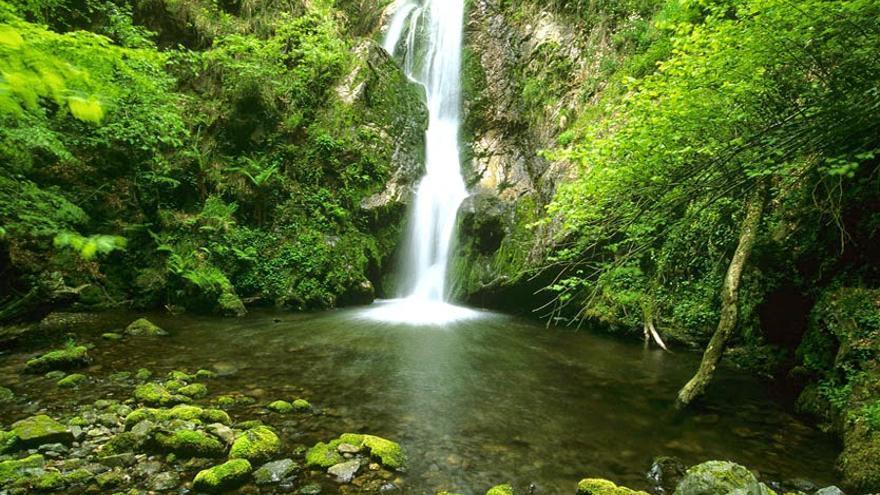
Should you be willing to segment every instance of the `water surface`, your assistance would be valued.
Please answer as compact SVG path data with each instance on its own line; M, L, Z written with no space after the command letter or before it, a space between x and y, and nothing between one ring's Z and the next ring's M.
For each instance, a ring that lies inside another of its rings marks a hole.
M162 374L174 369L216 368L224 375L207 383L212 397L229 392L242 392L258 398L258 405L229 411L235 419L250 419L266 413L260 406L273 400L304 396L327 414L293 418L282 430L286 446L310 445L348 431L377 434L399 441L409 453L410 468L403 478L406 493L435 493L439 488L481 494L492 484L510 482L520 489L535 484L537 494L571 494L580 477L605 477L635 488L648 488L645 473L655 455L675 455L691 465L708 459L728 459L745 464L769 479L807 478L820 483L833 483L834 442L771 398L766 385L752 376L721 370L703 409L697 414L676 415L670 406L676 391L694 370L700 356L681 352L669 354L586 332L544 327L523 319L489 313L445 326L413 326L378 322L363 316L368 309L348 309L309 315L262 311L240 319L188 316L147 315L172 333L166 338L130 338L113 343L100 340L100 333L120 327L141 314L102 315L102 322L77 331L80 339L94 343L95 364L86 373L99 377L145 367ZM0 406L4 424L40 408L70 413L70 401L94 400L112 393L123 399L132 392L98 384L75 391L59 391L52 380L18 374L26 355L12 355L0 360L0 380L32 398L27 406Z

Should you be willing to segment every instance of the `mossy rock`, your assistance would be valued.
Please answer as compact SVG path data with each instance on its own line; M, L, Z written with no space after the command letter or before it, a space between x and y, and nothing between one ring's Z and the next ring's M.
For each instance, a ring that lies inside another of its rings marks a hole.
M173 380L187 383L193 381L195 378L195 376L186 372L179 370L174 370L169 372L165 377L169 380Z
M252 468L251 463L244 459L234 459L225 463L199 472L195 477L193 483L193 489L198 492L215 493L219 493L231 490L247 482L249 478Z
M27 483L30 477L29 470L40 468L44 466L45 461L42 455L35 454L25 458L12 460L0 461L0 487L6 487L21 486Z
M153 437L159 451L166 453L173 453L180 457L220 458L224 456L226 452L226 447L215 437L201 431L185 430L178 430L170 434L158 433Z
M46 415L38 415L17 422L12 425L12 430L18 438L19 445L23 448L31 448L46 444L59 443L69 446L74 440L73 434L63 425Z
M242 317L246 315L247 311L245 305L241 300L234 292L226 291L220 295L217 301L218 307L221 313L226 316Z
M113 470L98 474L95 478L95 481L102 490L105 490L118 487L125 483L125 476L121 470Z
M125 419L125 424L128 429L143 421L148 420L158 423L167 422L173 420L196 421L204 423L220 423L226 425L231 424L231 419L228 414L221 410L215 409L206 409L196 406L184 404L180 404L169 409L141 408L135 410L128 414Z
M138 452L142 450L147 439L144 435L140 435L130 432L121 432L113 437L101 448L100 452L101 456L109 456L132 452Z
M4 387L0 387L0 403L11 402L15 398L15 394L8 388Z
M113 332L102 333L101 337L106 340L113 341L118 341L123 339L124 337L122 334Z
M383 466L391 469L400 470L404 469L406 465L406 456L400 445L395 442L373 435L347 433L327 443L320 442L306 452L306 461L309 466L315 466L327 468L345 461L344 457L337 451L338 446L343 443L367 449L371 455L379 460Z
M297 398L299 399L294 400L292 404L293 408L298 412L307 412L312 410L312 405L306 400L301 398Z
M133 322L126 327L125 332L127 335L138 336L167 336L168 332L154 324L145 318L141 318Z
M880 493L880 432L873 428L866 422L862 421L849 424L844 435L844 448L838 460L843 479L845 485L852 487L857 491L863 493Z
M178 390L177 393L195 399L201 398L207 396L208 390L206 386L200 383L194 383L183 387Z
M34 374L45 373L50 371L67 370L81 368L86 366L90 363L90 359L88 355L88 349L84 346L73 346L62 349L54 350L28 361L25 366L25 372Z
M290 403L282 400L278 400L271 403L266 406L268 410L281 414L287 414L294 411L294 406Z
M774 492L758 481L754 474L744 467L735 463L727 461L708 461L688 469L684 477L675 490L674 495L725 495L731 493L746 493L750 495L774 495Z
M489 489L486 493L486 495L515 495L515 492L512 486L508 484L503 484L501 485L497 485Z
M253 463L260 463L267 462L280 453L281 449L281 442L277 435L268 427L264 426L258 426L244 432L235 440L228 456L232 459L246 459Z
M134 392L134 398L143 404L154 406L165 406L184 403L189 403L192 399L186 396L178 394L174 394L162 385L154 383L148 383L137 386Z
M38 473L30 485L37 491L53 491L62 488L66 483L65 477L59 471L43 471Z
M81 374L75 373L65 377L57 382L57 386L64 388L75 388L83 384L87 381L87 376Z
M145 368L139 368L135 374L135 378L140 381L145 381L151 378L153 373L149 370Z
M200 380L208 379L212 379L217 377L217 373L213 371L205 369L199 369L195 374L195 379Z
M609 480L601 479L582 479L577 486L577 495L648 495L646 492L638 491L619 486Z
M4 431L0 430L0 455L17 451L19 444L19 440L17 434L13 431Z

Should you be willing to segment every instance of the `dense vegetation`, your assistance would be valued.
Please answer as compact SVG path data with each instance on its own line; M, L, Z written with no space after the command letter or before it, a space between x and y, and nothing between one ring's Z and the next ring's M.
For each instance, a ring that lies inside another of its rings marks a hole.
M381 7L342 3L345 12L326 2L271 4L192 2L60 1L0 2L0 218L3 319L26 316L38 302L78 294L80 303L93 307L124 305L184 307L241 315L244 300L300 308L329 307L345 300L371 299L373 290L368 278L390 259L398 222L375 225L375 215L361 209L361 200L383 189L393 170L392 155L419 149L420 97L388 59L350 33L348 15L361 23ZM364 94L344 95L344 86L366 85Z

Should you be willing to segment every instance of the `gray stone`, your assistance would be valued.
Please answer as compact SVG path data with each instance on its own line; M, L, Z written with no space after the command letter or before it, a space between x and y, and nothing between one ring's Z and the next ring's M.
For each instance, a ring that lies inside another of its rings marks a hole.
M284 459L271 462L265 464L253 473L254 480L258 484L262 484L277 483L289 477L299 470L299 466L292 459Z
M341 453L346 454L344 453L354 454L360 452L361 448L357 446L350 444L346 443L342 443L338 445L337 450Z
M152 476L153 475L160 472L163 468L163 463L156 461L146 461L144 462L138 463L135 469L136 474L142 477Z
M230 445L234 442L235 438L235 432L229 427L220 423L214 423L206 426L206 430L210 433L224 441L226 444Z
M99 458L99 462L104 465L110 467L127 467L135 464L136 458L133 453L123 453L114 455L104 456Z
M136 435L146 437L151 435L156 428L156 424L149 420L144 420L139 422L132 427L131 432Z
M833 485L817 490L814 495L845 495L841 489L836 486Z
M741 495L772 495L771 490L765 485L759 482L753 473L743 466L727 461L709 461L688 469L684 477L674 492L675 495L728 495L734 493Z
M310 484L301 488L298 492L301 495L317 495L321 493L322 489L320 485L316 484Z
M360 460L353 460L331 466L328 470L328 473L336 476L337 481L341 483L349 483L360 468Z
M156 474L150 477L147 483L148 489L155 491L166 491L176 489L180 484L180 477L176 472L170 471Z

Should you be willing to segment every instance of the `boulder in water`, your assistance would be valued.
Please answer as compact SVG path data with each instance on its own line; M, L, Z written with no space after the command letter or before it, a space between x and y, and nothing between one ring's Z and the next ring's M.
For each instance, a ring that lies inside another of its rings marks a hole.
M25 372L30 373L45 373L51 371L76 369L87 366L90 362L86 346L69 346L65 348L52 351L30 360L25 364Z
M772 495L772 491L757 479L753 473L741 465L727 461L708 461L688 469L684 477L674 492L675 495L727 495L733 493L748 495Z
M580 481L577 486L577 495L648 495L646 492L638 491L617 485L609 480L594 478L588 478Z
M134 336L167 336L169 332L167 332L144 317L133 322L126 327L125 332L126 334Z
M199 472L195 477L193 483L194 490L202 492L213 493L221 493L237 487L245 483L250 475L252 468L251 463L244 459L234 459L225 463Z
M70 445L74 440L72 433L64 425L45 415L38 415L17 422L12 425L13 431L17 437L19 445L24 448L31 448L46 444L58 443L66 445Z
M268 427L264 426L258 426L244 432L235 440L230 451L229 457L232 459L247 459L248 461L256 463L269 461L281 451L281 442L277 435Z

